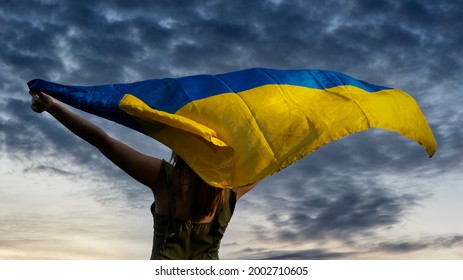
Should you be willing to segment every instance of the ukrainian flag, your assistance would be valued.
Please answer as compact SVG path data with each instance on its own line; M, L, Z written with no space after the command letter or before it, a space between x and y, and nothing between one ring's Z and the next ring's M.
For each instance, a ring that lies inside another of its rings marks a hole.
M217 75L201 75L178 78L156 79L127 84L117 84L97 86L76 86L62 85L41 80L33 80L27 83L31 90L40 90L70 105L85 111L111 120L141 132L163 143L185 160L196 173L212 186L229 188L249 185L275 173L333 140L373 127L397 132L421 144L431 157L436 151L436 143L433 134L415 100L403 91L367 83L338 72L319 70L279 70L256 68Z

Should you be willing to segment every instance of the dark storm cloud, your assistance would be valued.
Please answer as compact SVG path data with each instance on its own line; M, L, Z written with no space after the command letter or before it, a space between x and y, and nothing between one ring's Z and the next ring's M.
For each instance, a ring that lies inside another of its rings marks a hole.
M7 153L24 158L30 158L42 154L47 154L59 158L73 155L75 158L80 160L79 164L87 164L90 158L85 156L91 154L80 150L79 139L73 136L67 131L58 126L49 118L40 116L33 112L29 108L29 103L22 100L14 99L9 99L3 112L7 118L1 122L2 127L1 134L5 144L8 148Z
M391 69L399 73L416 71L416 65L434 63L436 59L459 58L450 52L437 55L429 52L446 46L453 39L445 37L436 41L434 34L428 34L420 29L419 14L411 19L405 18L407 9L393 2L381 4L390 8L379 13L377 7L366 1L359 1L346 5L338 1L317 3L286 1L276 5L269 1L246 1L196 3L192 0L182 4L166 1L157 1L142 5L116 1L101 3L74 1L60 1L58 5L31 2L24 18L11 17L7 26L12 26L11 38L10 59L35 67L49 65L48 73L64 62L55 55L63 51L64 45L70 49L69 56L78 63L78 68L62 78L83 83L116 81L124 78L124 68L130 68L144 78L179 73L219 72L255 66L290 68L314 68L321 67L361 74L364 78L379 82L387 81L367 71L370 67L379 70ZM425 10L451 20L457 11L430 6ZM410 26L392 23L389 18L411 21ZM29 12L36 7L40 10L47 8L53 12L52 16L38 12ZM442 26L443 19L432 26L438 32ZM32 48L37 55L30 58L27 54ZM431 50L425 47L432 43L437 45ZM27 50L13 56L14 50ZM18 7L4 10L18 12ZM29 14L35 25L26 20ZM23 39L14 40L19 33ZM345 13L332 13L334 9Z
M371 244L370 248L367 252L364 247L360 246L356 247L356 244L348 244L349 251L339 252L327 249L305 249L301 250L293 249L291 251L279 250L266 250L261 248L247 249L242 250L240 254L244 255L248 259L253 259L276 260L280 259L297 260L329 260L352 259L363 259L366 254L372 254L379 253L383 254L383 258L386 258L384 253L389 253L394 255L411 253L423 250L430 249L436 250L454 248L460 248L463 244L463 235L444 235L414 240L401 240L393 242L380 242L377 244Z
M427 238L423 238L422 240L407 241L387 242L382 242L377 245L377 250L398 253L403 253L421 250L430 248L433 249L450 248L463 246L463 235L456 235L436 236Z
M72 175L72 173L68 171L64 170L60 168L47 166L43 165L39 165L37 166L32 167L28 168L25 168L24 171L25 173L34 172L45 172L49 174L53 174L54 173L60 175L66 175L64 176Z
M423 195L396 192L379 183L373 178L341 176L333 174L329 177L323 176L292 183L291 179L283 181L281 186L276 179L272 181L272 192L262 190L260 194L255 194L256 198L252 203L257 203L255 211L262 211L271 214L266 214L267 221L273 225L273 230L262 234L262 238L279 242L293 242L297 243L303 240L333 240L346 241L355 236L366 236L379 229L385 229L397 223L415 206L423 199ZM269 211L273 208L284 209L284 213L280 211ZM265 183L261 188L267 187ZM257 196L261 197L260 201Z
M341 253L339 252L333 252L329 250L315 249L310 249L308 250L301 250L281 251L277 250L275 251L271 251L253 252L246 254L249 259L272 260L326 260L337 259L335 260L353 258L358 253L354 252Z

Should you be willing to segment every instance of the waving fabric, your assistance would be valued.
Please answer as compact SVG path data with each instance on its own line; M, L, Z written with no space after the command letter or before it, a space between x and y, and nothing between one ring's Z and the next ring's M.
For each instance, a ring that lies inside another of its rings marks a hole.
M88 112L111 120L141 132L163 143L177 153L211 186L229 188L249 185L275 173L333 140L370 128L380 128L396 132L421 144L431 157L436 151L436 143L433 134L415 100L403 91L367 83L338 72L319 70L279 70L256 68L217 75L201 75L178 78L155 79L127 84L117 84L97 86L76 86L62 85L41 80L33 80L28 83L30 90L40 90L70 105Z

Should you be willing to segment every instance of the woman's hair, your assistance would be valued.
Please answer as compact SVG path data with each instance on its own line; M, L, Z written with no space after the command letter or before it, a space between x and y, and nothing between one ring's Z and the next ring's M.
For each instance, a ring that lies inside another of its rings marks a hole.
M203 217L211 215L215 211L219 211L226 201L226 192L227 190L210 186L204 181L188 166L184 160L174 153L172 153L172 161L174 165L174 171L178 172L180 180L180 184L185 183L184 180L192 187L190 188L193 202L191 216L192 220L198 220Z

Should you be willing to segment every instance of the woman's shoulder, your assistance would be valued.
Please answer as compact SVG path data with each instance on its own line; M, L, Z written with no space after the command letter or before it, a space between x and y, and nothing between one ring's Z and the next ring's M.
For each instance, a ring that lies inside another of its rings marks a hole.
M257 182L250 185L234 189L236 190L236 200L238 200L248 192L254 188L259 182Z

